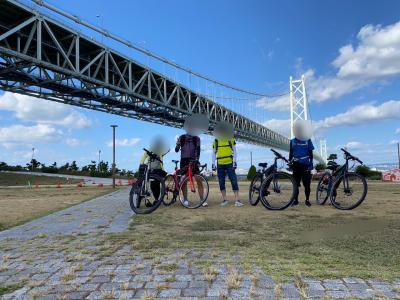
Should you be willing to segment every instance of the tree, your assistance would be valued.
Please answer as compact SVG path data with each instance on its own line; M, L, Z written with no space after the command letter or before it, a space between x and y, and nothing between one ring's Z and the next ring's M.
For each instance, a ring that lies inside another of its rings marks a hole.
M26 164L27 168L30 170L34 171L38 169L41 164L40 162L35 159L32 159L30 163Z
M369 167L364 165L358 165L356 168L356 172L364 176L364 177L368 177L371 171Z
M327 160L328 160L328 161L327 165L330 166L335 167L339 164L336 163L337 155L338 154L330 154Z
M252 180L255 176L257 171L255 166L253 164L249 169L247 176L247 180Z
M69 167L70 172L71 171L74 171L75 172L79 170L79 167L77 165L75 160L74 160Z
M315 165L315 170L319 172L325 170L326 168L327 167L325 163L319 163Z
M335 161L337 158L337 154L330 154L327 160L330 161Z
M8 168L8 167L7 163L3 162L0 162L0 170L7 170Z
M67 169L68 171L70 166L69 163L68 162L66 163L60 167L60 170L66 171Z

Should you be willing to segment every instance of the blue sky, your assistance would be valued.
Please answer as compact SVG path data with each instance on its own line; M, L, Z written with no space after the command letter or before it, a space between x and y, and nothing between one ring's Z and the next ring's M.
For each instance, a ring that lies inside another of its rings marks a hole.
M265 93L280 93L289 91L288 77L306 75L311 114L316 130L315 135L327 138L328 152L338 152L337 148L343 145L369 163L396 162L395 141L400 140L400 34L399 1L349 1L144 1L97 1L95 6L92 1L54 0L49 2L96 25L102 25L110 31L207 76L242 88ZM103 159L111 161L111 149L108 144L111 140L110 123L118 124L117 136L118 140L117 163L120 168L136 169L142 148L148 145L149 138L156 133L164 134L173 146L176 135L184 131L97 112L46 102L42 106L40 101L19 96L5 94L0 97L0 161L24 164L30 159L31 148L35 146L37 160L47 163L77 160L81 166L97 159L97 151L101 150ZM226 101L222 103L256 119L271 128L286 134L289 120L288 97L271 99L253 98L242 102ZM188 76L145 57L122 46L105 40L110 46L189 85ZM253 151L255 161L271 160L268 150L249 145L239 144L239 168L246 169L249 165L249 152ZM210 162L211 138L203 136L203 162ZM203 92L237 96L228 91L207 87L197 80L197 85ZM98 33L90 33L95 39L101 39ZM170 154L166 160L177 158L176 154ZM196 85L196 79L191 79L191 84Z

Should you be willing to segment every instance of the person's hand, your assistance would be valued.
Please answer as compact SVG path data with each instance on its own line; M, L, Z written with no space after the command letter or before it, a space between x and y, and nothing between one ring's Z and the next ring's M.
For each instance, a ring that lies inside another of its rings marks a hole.
M233 164L233 168L236 169L237 169L237 162L234 162Z
M216 171L216 165L214 164L212 164L212 171Z

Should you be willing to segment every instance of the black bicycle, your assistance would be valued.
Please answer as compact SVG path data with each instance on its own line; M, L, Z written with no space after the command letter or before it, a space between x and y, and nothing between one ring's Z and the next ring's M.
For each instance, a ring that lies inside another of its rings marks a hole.
M350 154L346 149L340 149L344 152L345 164L339 167L338 165L332 166L327 166L330 171L326 171L318 183L316 195L317 204L324 205L329 197L332 205L338 209L345 210L350 210L356 208L363 202L366 197L368 189L367 183L365 177L358 173L349 171L349 161L356 161L363 165L361 160Z
M270 210L284 210L292 204L298 188L291 174L283 171L278 171L277 162L278 160L282 160L288 164L289 164L287 159L275 150L271 149L271 150L275 155L274 162L269 168L267 163L260 163L259 165L262 169L257 172L250 185L249 192L249 203L254 206L257 205L260 200L264 207Z
M158 155L146 149L142 149L149 155L148 163L144 165L144 169L141 170L142 176L132 186L130 193L129 200L131 209L137 214L148 214L152 212L157 209L160 205L162 203L165 191L165 185L164 178L156 174L151 173L149 165L152 163L150 162L158 161L162 163L162 161Z

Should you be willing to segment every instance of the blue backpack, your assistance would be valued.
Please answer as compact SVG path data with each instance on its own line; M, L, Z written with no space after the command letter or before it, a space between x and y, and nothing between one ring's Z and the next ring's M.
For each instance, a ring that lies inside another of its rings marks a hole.
M311 164L311 160L309 154L309 152L313 150L314 148L312 144L311 140L302 141L295 138L290 141L293 153L294 161L300 163L300 164L309 165Z

